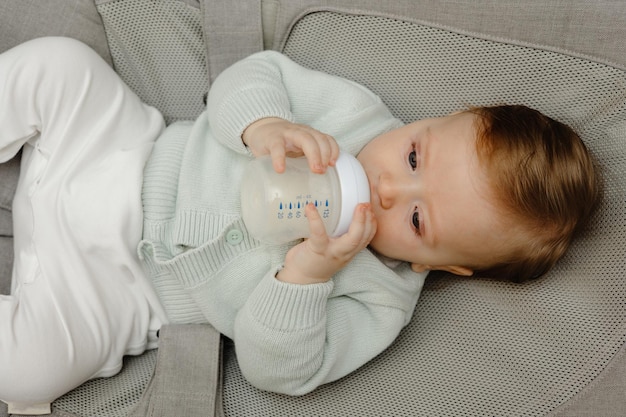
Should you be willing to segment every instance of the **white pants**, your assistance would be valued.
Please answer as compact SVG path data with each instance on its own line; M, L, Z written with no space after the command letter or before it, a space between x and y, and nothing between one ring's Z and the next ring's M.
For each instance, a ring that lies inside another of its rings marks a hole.
M23 147L21 172L13 208L15 258L11 296L0 296L0 398L17 410L25 406L47 403L91 378L112 375L119 372L124 354L138 354L156 345L155 333L166 319L157 297L142 270L136 251L141 236L143 219L141 201L142 171L153 145L164 127L163 119L158 111L142 103L95 52L79 42L63 38L42 38L21 45L0 55L0 163L10 159Z

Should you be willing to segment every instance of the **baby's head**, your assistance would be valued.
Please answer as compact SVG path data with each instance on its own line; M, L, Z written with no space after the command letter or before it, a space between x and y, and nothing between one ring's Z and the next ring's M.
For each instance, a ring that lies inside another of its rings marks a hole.
M510 224L515 233L512 237L510 252L482 270L476 271L482 275L520 281L525 281L543 275L561 258L578 232L586 227L601 198L601 183L599 173L589 152L580 138L570 127L548 117L535 110L522 106L496 106L469 110L478 116L476 149L479 161L484 170L497 207L503 216L511 220Z
M370 246L384 256L410 262L414 270L444 270L460 275L478 275L513 281L525 281L543 275L563 255L576 233L588 222L600 198L599 176L587 149L572 129L533 110L522 106L499 106L473 109L439 118L421 120L383 134L367 144L358 156L370 180L372 206L378 222L378 230Z

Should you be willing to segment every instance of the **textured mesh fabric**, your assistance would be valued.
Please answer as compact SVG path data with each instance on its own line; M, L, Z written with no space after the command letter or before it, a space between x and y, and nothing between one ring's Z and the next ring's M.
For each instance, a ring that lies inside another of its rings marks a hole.
M626 340L626 282L624 278L626 251L626 78L623 71L579 57L529 47L509 45L393 19L322 12L308 15L295 25L283 51L304 65L352 78L369 86L381 95L394 112L405 121L446 113L469 104L524 103L576 127L604 167L607 185L606 200L592 230L574 244L564 260L544 279L522 286L479 280L460 280L447 276L429 280L411 323L389 349L357 372L303 397L289 397L261 392L251 387L240 375L232 347L225 349L224 380L224 412L231 416L312 416L397 415L428 416L545 416L592 381L605 367ZM153 368L151 353L128 360L123 372L117 377L89 382L56 401L54 406L80 416L123 416L138 399ZM140 26L147 10L154 10L157 2L119 0L98 5L111 34L119 19ZM122 68L127 55L113 53L117 69ZM173 101L185 95L185 91L171 91ZM146 26L136 36L144 37Z
M56 409L71 413L81 417L126 417L137 402L149 383L157 358L157 350L150 350L139 356L125 358L122 372L111 378L102 378L91 380L55 401L52 406Z
M319 12L305 16L294 27L283 51L306 66L352 78L373 88L400 118L406 121L444 114L471 104L522 103L536 108L575 127L603 165L606 178L606 200L591 231L577 241L557 267L542 280L521 286L484 280L462 280L447 276L429 280L411 323L391 347L365 367L339 381L298 399L259 392L247 384L239 373L233 351L228 349L225 360L224 407L227 415L317 416L392 415L433 416L544 416L587 386L606 366L626 340L626 196L626 77L623 71L584 59L542 49L504 44L388 18Z
M103 20L115 69L130 87L147 103L159 109L163 114L168 124L175 120L194 119L204 110L203 96L208 90L208 80L202 35L201 17L199 7L190 5L191 1L163 0L158 1L146 0L100 0L97 8Z

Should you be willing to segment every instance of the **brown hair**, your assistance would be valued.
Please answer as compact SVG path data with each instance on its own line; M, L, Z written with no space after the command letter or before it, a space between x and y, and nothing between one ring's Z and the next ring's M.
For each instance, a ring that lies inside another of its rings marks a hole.
M586 227L601 198L601 182L599 172L587 148L577 134L568 126L527 107L518 105L473 108L469 111L477 115L477 140L476 145L479 161L485 170L491 190L495 195L497 207L512 221L513 230L521 232L514 239L514 249L501 259L494 259L493 265L474 271L476 275L517 282L521 282L536 278L544 274L562 257L576 233Z

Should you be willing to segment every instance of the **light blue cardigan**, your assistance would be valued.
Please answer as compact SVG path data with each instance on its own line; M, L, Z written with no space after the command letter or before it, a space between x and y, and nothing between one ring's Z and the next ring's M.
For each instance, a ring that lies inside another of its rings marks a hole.
M223 334L234 340L240 368L247 379L261 389L295 395L307 393L322 384L343 377L368 361L388 347L411 318L426 274L415 274L404 262L392 270L367 250L363 250L349 265L324 284L302 285L284 283L274 279L291 245L264 246L249 236L240 216L239 186L245 165L252 157L240 139L243 130L257 119L272 116L310 125L335 137L343 150L356 155L369 140L384 132L403 125L372 92L351 81L303 68L279 53L267 51L256 54L236 64L221 74L211 88L206 112L194 123L179 122L170 126L158 141L145 170L143 198L145 215L144 237L139 250L170 319L174 322L209 322Z

